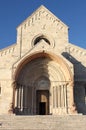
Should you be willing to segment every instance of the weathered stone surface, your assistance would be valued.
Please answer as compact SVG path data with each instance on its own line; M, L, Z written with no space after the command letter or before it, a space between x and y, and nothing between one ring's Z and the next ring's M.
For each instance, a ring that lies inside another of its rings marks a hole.
M72 115L66 116L53 116L49 115L51 116L47 115L49 116L0 116L0 130L58 130L56 129L63 130L61 129L66 130L78 130L78 129L82 130L86 130L86 117L81 115L77 115L73 116L74 115L70 116Z
M86 75L86 64L85 60L86 56L86 50L69 43L68 34L68 27L59 19L43 6L41 6L29 17L21 24L17 28L17 39L16 43L11 46L1 50L0 53L0 105L1 109L0 110L0 114L14 113L18 114L31 115L40 114L40 110L42 114L52 114L57 115L72 114L81 113L86 114L86 79L85 81Z

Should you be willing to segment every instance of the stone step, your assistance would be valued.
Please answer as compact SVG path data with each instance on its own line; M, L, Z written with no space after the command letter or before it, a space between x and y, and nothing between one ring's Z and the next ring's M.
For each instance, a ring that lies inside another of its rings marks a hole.
M86 116L79 115L73 116L54 116L50 115L48 116L0 116L0 130L80 130L78 129L82 130L86 130Z

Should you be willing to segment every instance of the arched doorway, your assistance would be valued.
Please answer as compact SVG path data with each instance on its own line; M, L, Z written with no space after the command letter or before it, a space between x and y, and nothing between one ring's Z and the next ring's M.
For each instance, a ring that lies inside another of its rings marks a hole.
M70 112L71 106L73 106L73 87L71 83L73 82L73 79L71 74L69 70L65 64L60 58L56 57L52 58L54 56L49 56L48 54L44 53L39 53L41 54L34 55L25 61L22 66L21 65L18 71L17 69L16 78L15 93L14 106L14 110L16 114L32 115L39 114L43 115L50 114L59 114L64 113L66 114ZM72 93L69 93L70 92ZM74 109L73 110L74 112Z
M47 66L49 61L50 63L50 59L43 56L44 57L37 58L33 60L32 60L26 64L25 65L21 70L17 78L16 85L15 98L16 96L15 103L16 107L15 112L16 114L33 115L37 114L41 115L45 115L49 114L49 100L50 86L50 82L48 73L48 69Z

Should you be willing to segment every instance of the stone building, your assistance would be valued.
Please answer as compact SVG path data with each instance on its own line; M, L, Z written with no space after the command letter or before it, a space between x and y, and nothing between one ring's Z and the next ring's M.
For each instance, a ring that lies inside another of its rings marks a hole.
M16 43L0 51L0 109L0 114L4 114L13 113L17 115L45 115L50 114L54 115L73 114L77 114L79 113L86 114L86 60L85 62L86 56L86 50L74 45L69 43L68 36L68 26L66 25L59 19L47 9L43 6L40 6L35 12L22 23L17 27L17 38Z

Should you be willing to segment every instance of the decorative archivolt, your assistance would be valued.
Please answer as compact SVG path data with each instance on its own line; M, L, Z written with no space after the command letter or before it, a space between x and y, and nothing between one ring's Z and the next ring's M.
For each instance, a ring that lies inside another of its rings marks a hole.
M50 80L50 82L54 85L59 84L59 85L66 82L67 81L66 76L66 75L63 71L61 67L56 62L51 60L52 59L46 58L38 58L36 59L35 59L25 65L20 72L18 76L17 81L18 82L23 85L33 86L34 82L42 76L43 76Z
M31 61L32 63L35 59L40 58L44 58L42 57L47 58L48 58L52 60L52 61L58 65L58 71L60 70L61 75L64 75L66 81L72 81L73 79L73 75L69 66L66 62L66 61L63 60L62 57L60 57L51 53L44 52L40 52L36 53L38 52L35 53L30 55L22 59L17 63L13 66L13 80L16 81L21 73L23 69L26 65L30 63L31 65ZM50 67L46 65L48 64L45 64L41 67L45 66L46 67ZM57 70L55 70L55 74L56 72ZM39 70L42 71L42 69ZM45 68L44 72L46 70ZM49 73L45 74L48 75L48 74ZM53 68L52 66L51 68ZM37 71L37 68L36 69ZM52 76L52 73L51 74Z

